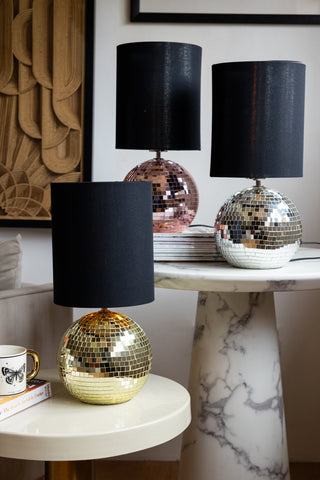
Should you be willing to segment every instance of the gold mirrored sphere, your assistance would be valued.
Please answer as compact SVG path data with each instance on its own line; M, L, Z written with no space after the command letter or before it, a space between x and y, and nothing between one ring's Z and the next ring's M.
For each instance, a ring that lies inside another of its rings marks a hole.
M131 399L144 385L151 369L152 355L150 343L144 331L138 324L128 317L119 313L110 311L106 309L86 315L71 325L62 338L58 353L58 371L64 385L73 396L84 402L94 404L112 404L125 402Z

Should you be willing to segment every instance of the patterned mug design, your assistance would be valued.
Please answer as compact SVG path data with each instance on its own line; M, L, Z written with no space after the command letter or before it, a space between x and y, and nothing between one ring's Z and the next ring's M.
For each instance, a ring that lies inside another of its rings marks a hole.
M26 367L25 363L17 370L13 370L9 368L5 367L2 367L2 375L6 377L6 382L10 385L14 384L14 380L21 382L24 380L24 376Z
M0 345L0 396L16 395L24 392L26 388L26 383L37 375L40 365L39 355L33 350L27 349L23 347L11 345ZM31 371L27 373L27 355L31 356L33 360L33 367Z

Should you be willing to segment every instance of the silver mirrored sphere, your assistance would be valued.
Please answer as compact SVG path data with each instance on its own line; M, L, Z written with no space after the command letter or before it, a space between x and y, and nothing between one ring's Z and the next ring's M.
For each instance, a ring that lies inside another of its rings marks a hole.
M286 195L273 191L262 186L254 186L235 194L224 203L217 216L215 224L216 240L219 251L228 262L236 267L258 269L278 268L283 266L293 257L300 245L302 236L302 224L300 215L295 205Z

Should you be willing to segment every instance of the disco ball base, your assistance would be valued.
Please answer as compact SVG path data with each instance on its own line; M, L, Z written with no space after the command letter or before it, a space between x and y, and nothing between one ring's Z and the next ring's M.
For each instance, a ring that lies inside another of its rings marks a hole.
M157 233L179 233L185 230L192 222L198 210L199 197L196 185L191 175L182 167L176 163L162 158L157 158L147 161L137 166L128 173L124 181L152 181L153 221L153 231Z
M128 401L142 388L148 377L151 368L152 356L149 340L141 327L130 318L118 313L104 309L85 316L73 324L66 332L61 341L58 353L58 369L60 377L68 391L76 398L86 403L97 404L115 404Z
M227 200L218 213L215 224L216 242L220 252L227 262L236 267L254 269L261 269L280 268L290 261L300 246L302 235L302 224L300 215L294 203L284 195L261 186L255 186L237 193Z

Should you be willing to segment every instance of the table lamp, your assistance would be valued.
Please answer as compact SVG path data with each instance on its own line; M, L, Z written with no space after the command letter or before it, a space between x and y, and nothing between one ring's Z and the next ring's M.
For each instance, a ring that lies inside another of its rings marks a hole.
M301 217L295 205L286 195L269 189L261 185L261 179L271 177L301 177L303 164L304 99L305 89L305 64L293 61L253 61L216 64L212 66L212 86L213 90L212 109L212 136L211 177L245 177L255 179L256 185L235 194L224 203L217 216L215 226L217 244L221 253L228 262L236 267L261 269L281 267L293 257L299 246L302 236Z
M154 298L152 210L152 191L150 182L95 182L91 183L55 183L51 184L52 196L52 228L54 303L70 307L98 307L103 309L84 316L70 326L63 336L58 351L58 371L64 385L73 396L86 403L99 404L122 403L132 398L143 386L151 368L151 348L147 336L137 323L121 313L110 311L109 307L133 306L151 302Z
M181 232L191 223L198 209L198 191L192 176L181 166L174 162L161 158L161 152L169 150L200 150L200 107L201 47L192 44L169 42L137 42L117 46L117 92L116 125L116 149L147 149L155 152L155 158L144 162L132 169L125 177L125 181L152 181L153 197L153 232Z

